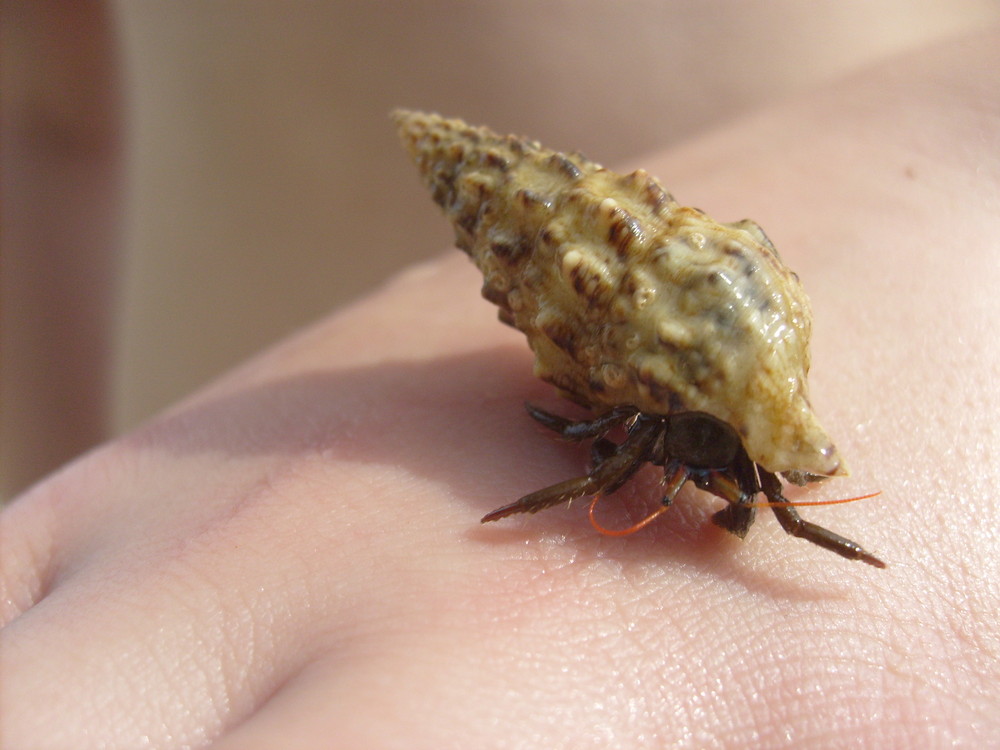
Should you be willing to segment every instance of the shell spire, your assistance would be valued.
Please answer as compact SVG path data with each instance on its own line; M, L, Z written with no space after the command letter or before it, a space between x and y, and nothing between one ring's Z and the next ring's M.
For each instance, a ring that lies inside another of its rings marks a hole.
M400 110L392 113L401 138L432 194L454 226L457 246L469 255L484 275L483 296L498 306L500 319L524 332L535 355L535 373L574 400L601 413L626 404L646 413L665 415L680 411L703 411L729 424L739 435L750 458L771 472L785 472L791 479L846 473L842 460L809 404L807 389L811 311L798 277L783 264L762 229L750 220L720 224L696 209L680 206L656 179L641 170L622 176L578 155L544 149L540 144L431 114Z

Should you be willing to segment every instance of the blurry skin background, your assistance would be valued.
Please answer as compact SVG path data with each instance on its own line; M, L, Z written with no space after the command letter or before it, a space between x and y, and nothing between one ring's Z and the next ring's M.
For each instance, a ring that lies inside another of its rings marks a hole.
M147 0L117 3L9 0L2 4L2 298L0 308L0 496L4 499L96 443L130 427L268 343L370 289L397 270L449 247L451 234L398 145L386 114L396 106L431 110L534 138L615 167L744 113L851 72L896 53L1000 20L1000 3L983 0L554 1L304 2L280 0ZM679 200L711 210L711 196L680 196Z

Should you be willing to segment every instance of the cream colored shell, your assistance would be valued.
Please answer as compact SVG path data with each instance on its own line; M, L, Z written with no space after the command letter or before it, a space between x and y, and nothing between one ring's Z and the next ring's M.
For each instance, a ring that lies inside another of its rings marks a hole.
M455 226L457 246L469 254L484 276L483 296L500 307L500 318L523 332L536 356L535 373L576 401L599 412L629 404L644 412L663 415L682 410L703 411L725 421L740 434L749 457L769 471L829 475L846 473L834 445L816 419L807 396L811 315L808 301L796 275L785 267L760 227L750 221L721 225L696 209L679 206L654 178L641 170L623 177L580 156L549 151L538 144L422 112L396 111L393 116L402 139L434 197Z

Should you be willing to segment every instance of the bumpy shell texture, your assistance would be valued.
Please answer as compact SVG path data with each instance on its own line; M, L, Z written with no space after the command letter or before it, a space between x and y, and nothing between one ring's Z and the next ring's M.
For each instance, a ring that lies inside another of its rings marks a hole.
M641 170L622 176L576 154L557 153L533 142L424 112L398 111L392 114L403 142L435 199L454 225L457 246L469 255L484 275L483 296L500 308L500 318L524 333L536 357L535 374L597 413L626 404L650 414L664 415L685 410L706 412L736 429L750 458L771 472L825 475L846 473L836 448L817 420L807 395L811 311L797 276L785 266L761 228L751 221L720 224L697 209L679 206L654 178Z

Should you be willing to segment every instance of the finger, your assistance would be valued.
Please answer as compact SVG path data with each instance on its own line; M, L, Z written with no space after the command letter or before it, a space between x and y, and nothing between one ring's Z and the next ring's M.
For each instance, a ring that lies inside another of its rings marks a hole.
M343 704L340 696L330 690L327 675L320 668L313 668L297 675L278 690L267 702L248 718L222 735L220 739L211 745L212 750L261 750L280 747L367 747L367 743L348 743L348 727L330 720L341 712Z
M54 557L54 526L51 510L51 506L41 490L24 496L6 508L0 518L0 628L9 624L43 597L51 582Z
M128 488L136 473L135 462L127 458L127 453L103 447L78 459L33 487L10 503L0 516L0 627L7 625L39 603L85 562L99 545L100 531L107 531L116 500L124 492L108 482L109 477L116 476L118 484Z

